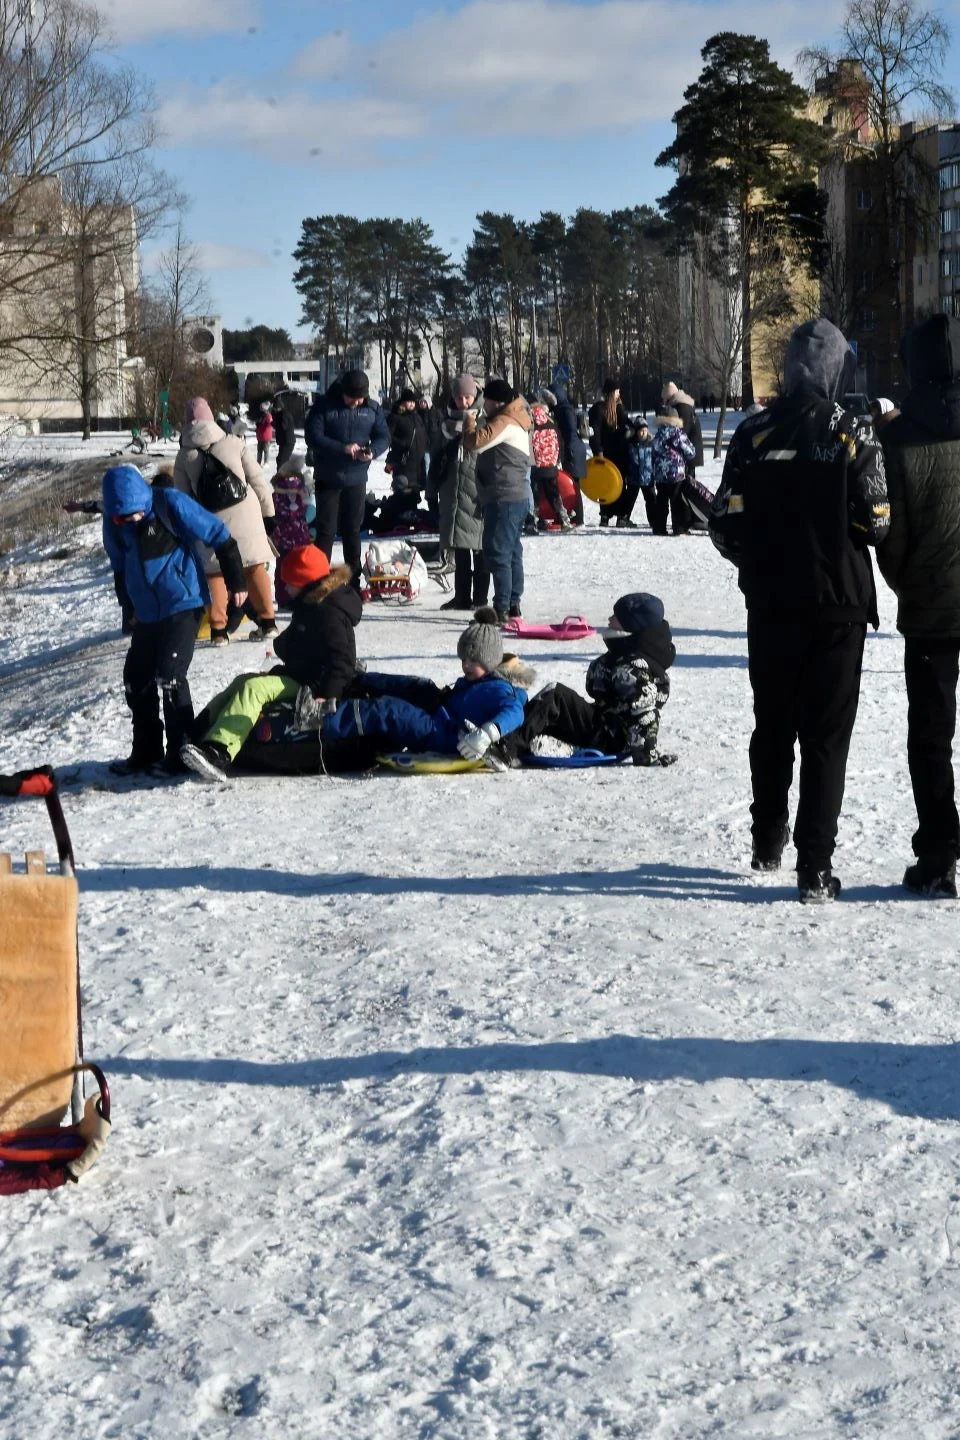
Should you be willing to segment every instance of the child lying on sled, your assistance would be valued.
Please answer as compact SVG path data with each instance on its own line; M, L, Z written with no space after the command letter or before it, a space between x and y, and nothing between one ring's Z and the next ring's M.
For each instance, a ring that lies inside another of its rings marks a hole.
M459 638L457 652L464 673L452 686L440 687L424 678L376 673L359 675L349 688L348 695L330 715L319 703L313 721L323 743L362 739L375 741L379 750L427 752L473 760L483 759L492 746L522 723L528 692L521 686L533 677L515 661L505 667L502 633L494 610L482 606ZM298 708L298 724L307 729L310 720L302 703Z
M519 764L519 758L540 736L550 736L577 748L595 749L607 754L629 753L636 766L670 766L678 757L658 750L659 719L670 692L668 671L676 655L662 601L647 593L635 593L618 598L603 637L608 652L591 662L585 679L589 701L564 684L547 685L527 704L523 724L497 746L498 754L509 764Z

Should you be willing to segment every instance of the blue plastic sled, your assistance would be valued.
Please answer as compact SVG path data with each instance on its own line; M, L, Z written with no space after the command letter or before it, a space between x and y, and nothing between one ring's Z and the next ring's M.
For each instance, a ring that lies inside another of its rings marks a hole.
M537 768L584 768L619 765L629 760L629 751L616 754L608 754L595 749L584 748L573 752L568 756L556 756L528 753L522 756L522 765Z

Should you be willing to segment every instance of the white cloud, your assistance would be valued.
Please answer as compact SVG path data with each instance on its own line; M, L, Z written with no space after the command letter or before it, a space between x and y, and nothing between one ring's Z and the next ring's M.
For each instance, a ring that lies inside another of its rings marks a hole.
M842 0L780 0L763 8L743 0L708 5L695 0L607 0L588 6L567 0L473 0L456 12L433 13L381 38L367 57L381 93L413 103L424 95L451 108L454 128L506 134L538 135L613 128L669 118L682 101L682 90L695 79L701 66L699 51L706 39L724 29L764 35L775 59L791 67L798 49L816 39L830 38L845 8ZM355 72L364 73L363 61L354 60Z
M236 32L255 27L258 19L256 7L252 0L162 0L162 4L150 0L99 0L98 6L119 44L130 44L161 35Z
M205 143L224 144L264 152L278 159L301 163L313 161L335 168L356 168L372 163L378 143L386 139L408 140L421 133L426 119L415 107L374 94L342 101L313 99L285 88L280 97L257 94L246 84L224 82L203 91L185 90L163 101L158 119L167 142L196 144L200 136Z
M385 162L390 143L490 135L534 139L609 132L616 138L646 123L669 120L701 68L700 49L709 36L723 30L764 34L774 58L791 68L800 47L835 34L846 0L778 0L762 9L754 0L602 0L595 5L569 0L470 0L458 9L434 9L383 33L370 44L356 43L345 30L329 30L303 46L290 66L294 80L277 81L277 97L266 95L250 81L224 81L205 91L185 89L162 105L161 122L171 140L225 142L296 163L315 162L330 169L367 168Z

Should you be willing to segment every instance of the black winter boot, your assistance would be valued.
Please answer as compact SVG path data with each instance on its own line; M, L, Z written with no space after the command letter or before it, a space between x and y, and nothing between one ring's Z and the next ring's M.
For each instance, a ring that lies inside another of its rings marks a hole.
M947 898L956 899L958 895L956 881L956 861L945 856L921 856L915 864L908 867L904 875L903 885L912 892L934 898Z
M797 866L798 897L801 903L824 903L834 900L841 891L841 883L838 877L834 876L829 864L821 869L817 869Z
M779 837L771 842L761 842L754 838L752 851L751 868L756 871L771 872L780 869L783 851L789 839L789 827L785 825Z

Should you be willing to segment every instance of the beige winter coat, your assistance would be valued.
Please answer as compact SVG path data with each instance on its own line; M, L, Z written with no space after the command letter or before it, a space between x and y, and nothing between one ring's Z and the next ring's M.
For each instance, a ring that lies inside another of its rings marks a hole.
M228 435L212 421L198 420L184 428L174 468L174 486L194 498L201 470L200 449L208 449L232 472L247 481L247 495L238 504L216 512L237 542L245 568L269 562L273 555L262 518L274 516L274 502L271 486L241 439ZM219 566L212 551L204 553L206 574L219 574Z

